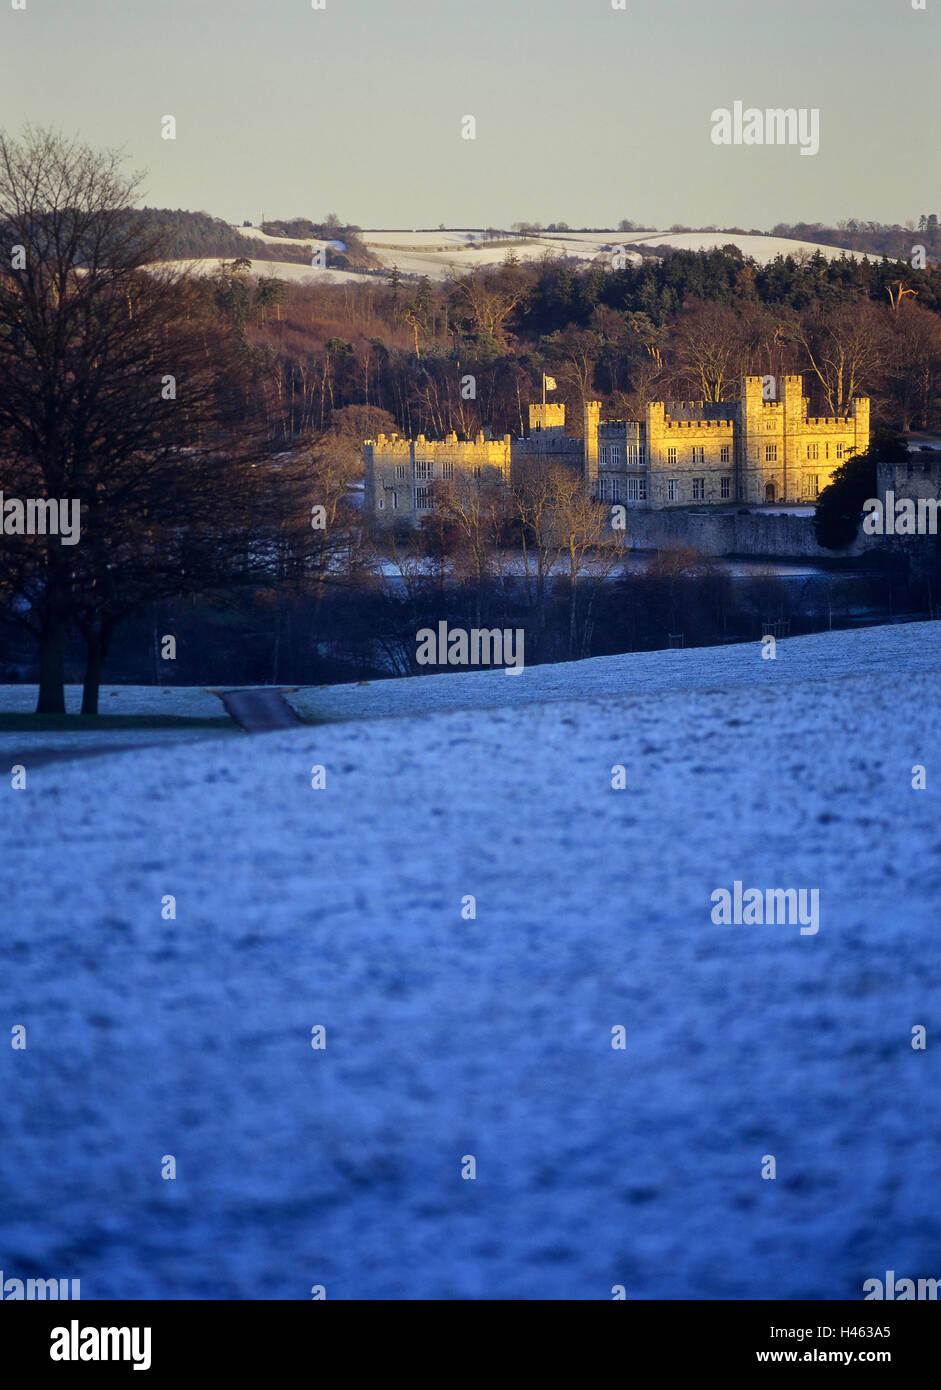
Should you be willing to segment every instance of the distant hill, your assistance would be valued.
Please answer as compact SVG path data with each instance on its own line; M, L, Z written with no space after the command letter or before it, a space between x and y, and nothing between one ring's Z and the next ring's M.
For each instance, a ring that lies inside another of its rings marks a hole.
M398 264L400 271L414 271L442 278L451 264L497 262L503 253L476 237L439 231L438 238L456 243L448 248L391 246L384 237L341 222L334 214L319 222L304 217L265 221L259 232L253 228L245 234L222 219L201 211L143 208L138 214L152 230L155 226L166 236L165 260L245 257L254 261L275 261L310 264L310 242L332 242L331 266L336 269L362 269ZM941 258L941 237L936 214L920 217L917 229L853 220L832 228L819 223L779 224L770 234L754 232L744 235L736 228L720 234L693 233L689 228L674 227L669 233L647 233L621 238L642 254L655 255L670 249L689 249L734 242L762 264L777 254L820 249L830 258L841 250L891 259L910 260L914 244L924 244L930 264ZM557 252L591 258L604 248L596 236L568 231L564 236L543 234L532 241L532 256L540 255L548 245ZM395 241L409 243L417 234L401 233ZM620 234L609 231L603 235L609 242Z
M287 244L274 246L242 235L223 220L203 212L150 208L143 208L137 214L149 232L157 228L166 238L165 260L184 260L220 257L231 259L243 257L253 260L275 260L309 264L310 252L303 246Z
M852 219L841 222L835 228L818 223L777 224L772 231L773 236L824 243L828 245L873 256L885 256L892 260L910 260L914 244L925 246L928 260L936 261L941 254L941 235L936 214L925 214L920 217L916 226L912 227Z
M368 267L381 264L361 240L359 227L342 223L332 214L318 224L302 216L286 220L264 221L260 229L265 235L295 241L299 239L331 243L336 250L331 257L331 264L339 268Z

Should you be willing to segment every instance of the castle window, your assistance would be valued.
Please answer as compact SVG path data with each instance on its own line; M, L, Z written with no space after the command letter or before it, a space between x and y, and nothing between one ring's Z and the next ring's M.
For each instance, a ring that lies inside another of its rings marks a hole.
M829 444L828 441L825 445L825 458L829 460Z
M678 484L676 479L669 479L667 486L668 490L667 501L674 502L678 500Z
M615 502L620 501L620 480L616 477L610 477L611 491L611 500Z
M601 466L607 466L609 461L609 450L608 446L602 445L600 448L600 462Z
M434 474L434 467L433 462L423 461L415 463L415 475L416 479L425 480L429 480L433 478Z
M676 464L677 460L677 451L676 447L669 447L667 450L667 460L668 464Z
M819 475L807 475L806 482L808 495L815 498L818 496L819 488Z
M720 462L725 463L730 462L730 445L722 445L720 449Z
M383 510L385 506L384 499L380 496L377 500L377 510Z
M730 499L731 495L731 478L727 476L720 477L720 495L721 499Z
M598 480L598 492L599 500L603 502L607 500L608 488L608 478L604 476L600 476Z
M777 462L777 445L765 445L765 462Z
M815 443L807 445L807 460L817 460L819 456L819 445Z
M406 479L407 471L405 464L398 464L395 468L395 479L402 480Z
M398 507L398 492L395 490L391 490L391 508L395 511Z
M844 455L844 448L845 446L841 443L837 443L835 447L837 459L843 459Z
M627 501L633 501L646 500L646 479L630 477L627 480Z
M430 489L427 487L416 487L415 492L415 510L432 510L432 503L430 495Z
M705 494L705 478L692 478L692 496L694 501L699 500L704 500Z
M704 446L693 446L692 451L692 461L694 464L704 462Z
M620 463L620 449L618 445L609 446L609 462L612 467L618 467Z
M454 473L454 466L453 462L446 462L442 464L441 471L442 480L452 480Z

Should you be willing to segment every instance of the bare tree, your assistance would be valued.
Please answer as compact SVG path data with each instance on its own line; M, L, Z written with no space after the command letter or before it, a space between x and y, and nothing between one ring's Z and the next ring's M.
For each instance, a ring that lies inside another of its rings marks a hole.
M593 610L599 589L623 557L623 530L611 530L610 509L589 496L580 473L558 465L549 471L552 494L552 526L555 554L563 567L568 594L568 651L571 658L585 657L590 649Z
M841 306L834 310L821 310L793 322L792 334L803 350L825 398L829 412L834 415L847 415L856 396L871 394L885 367L888 351L886 312L869 303L855 303Z
M623 533L611 530L609 509L588 496L581 472L561 464L534 464L521 472L513 488L513 499L520 524L524 569L531 584L538 647L545 629L546 601L553 574L559 571L564 577L568 594L568 647L570 656L585 655L590 647L591 622L599 585L606 580L623 556Z
M933 428L935 402L941 377L941 322L936 314L910 301L902 301L891 317L891 338L886 364L887 382L902 431L909 432L916 420L925 430Z
M677 374L682 389L687 389L694 398L713 403L725 400L730 386L737 378L741 356L740 348L741 326L737 315L729 306L715 301L704 302L688 300L679 318L674 339Z
M598 332L588 329L569 327L564 330L547 336L543 341L543 347L550 356L555 371L567 393L575 396L581 405L594 396L593 382L595 366L602 348L602 340Z
M455 281L454 286L457 299L466 309L477 332L490 337L502 348L506 342L506 324L510 315L523 296L523 286L512 281L506 273L498 274L475 271Z
M99 152L52 132L28 128L19 141L0 133L0 221L4 243L16 251L9 264L0 264L0 434L5 486L12 484L26 496L70 500L80 505L81 535L76 546L64 546L58 536L23 536L4 551L1 583L18 617L39 642L39 713L64 712L64 654L67 629L76 621L86 634L93 673L87 708L96 705L99 664L116 621L144 599L150 572L153 593L164 594L174 573L176 586L184 585L181 533L189 531L189 552L202 532L213 554L219 531L233 530L233 509L252 504L234 471L246 452L251 431L245 423L244 360L238 338L220 331L206 294L175 272L156 267L164 248L133 208L140 180L122 175L117 152Z
M475 623L479 626L482 620L482 604L485 587L495 575L494 553L505 529L507 517L506 490L501 480L462 472L454 481L437 483L433 487L435 526L442 522L447 525L457 572L470 581L474 595Z

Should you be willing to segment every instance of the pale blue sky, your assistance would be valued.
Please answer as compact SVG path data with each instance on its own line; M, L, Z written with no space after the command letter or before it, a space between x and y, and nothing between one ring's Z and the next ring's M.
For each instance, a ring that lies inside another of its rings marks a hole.
M148 203L205 210L232 220L335 213L365 227L504 225L524 219L610 227L624 216L662 227L675 222L769 228L777 221L871 218L894 222L941 209L941 102L941 0L919 13L907 0L633 0L620 13L605 0L333 0L316 12L307 0L28 0L25 13L0 0L0 125L15 132L27 120L60 127L94 144L126 147L131 165L146 171ZM711 112L741 99L746 105L820 108L821 151L811 159L792 148L717 148L710 143ZM160 117L176 116L177 141L160 139ZM477 141L460 139L461 117L476 116Z

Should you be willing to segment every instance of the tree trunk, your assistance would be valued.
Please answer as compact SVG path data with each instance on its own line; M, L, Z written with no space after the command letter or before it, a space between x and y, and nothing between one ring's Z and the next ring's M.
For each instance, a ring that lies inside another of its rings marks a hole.
M103 661L100 642L97 638L88 639L86 662L84 674L81 710L81 715L97 715L98 709L101 673Z
M272 685L277 685L280 659L281 637L281 619L280 608L276 606L275 615L275 620L274 641L272 657Z
M84 674L81 715L97 715L99 711L99 698L101 677L104 663L110 641L111 633L110 629L104 628L99 631L85 634L86 648L86 661Z
M66 712L64 693L64 663L66 628L64 621L56 620L41 634L39 649L39 686L36 714L62 714Z

